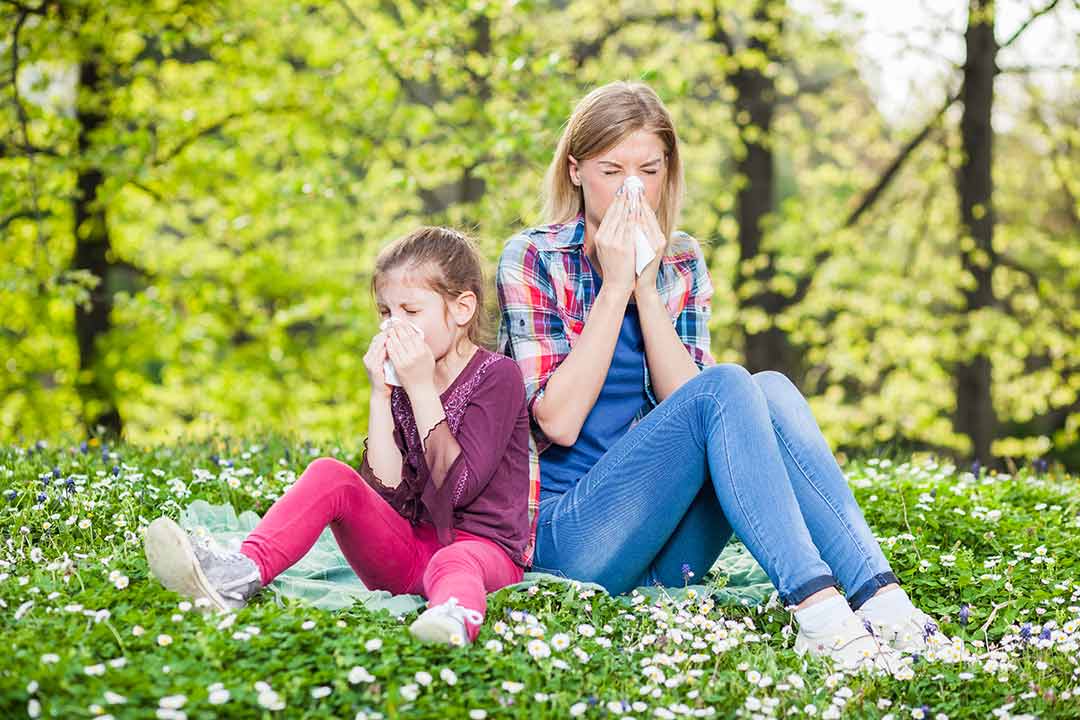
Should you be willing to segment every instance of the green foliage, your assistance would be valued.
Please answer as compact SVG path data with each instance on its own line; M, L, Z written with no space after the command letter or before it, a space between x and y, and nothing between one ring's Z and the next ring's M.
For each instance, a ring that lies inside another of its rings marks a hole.
M372 260L380 245L422 223L451 223L473 230L493 264L505 237L537 221L543 171L574 100L595 84L626 78L645 78L670 105L683 139L688 190L682 225L706 246L714 278L714 355L740 362L745 335L776 325L803 351L807 372L799 380L832 444L852 450L889 442L965 453L969 442L952 427L955 365L982 351L994 359L994 407L1003 424L998 453L1019 458L1054 457L1074 467L1080 460L1078 142L1074 101L1030 92L1009 95L1017 122L998 135L996 211L1003 263L994 274L1001 306L975 317L960 314L965 277L954 175L959 151L955 118L947 114L859 224L843 222L932 107L913 106L909 126L893 127L878 114L857 70L854 35L836 3L832 30L776 1L766 22L751 22L747 3L379 2L360 0L192 2L43 2L34 5L0 4L0 21L17 47L19 84L5 84L0 142L0 439L78 434L101 408L80 393L80 385L97 378L118 405L126 437L138 443L236 430L302 431L318 437L363 435L367 392L361 358L376 324L368 290ZM735 279L754 270L756 259L738 268L735 161L762 132L734 114L728 77L739 68L760 69L775 80L778 106L768 143L776 153L777 206L766 221L765 250L779 258L771 289L790 296L805 277L813 280L806 298L775 318L739 308ZM104 178L94 205L103 209L110 245L104 277L74 269L77 244L90 228L74 228L79 172L97 168ZM81 373L73 316L99 287L115 302L95 366ZM752 35L772 43L782 61L770 63L746 41ZM101 86L92 93L77 71L91 61L100 68ZM99 113L101 125L80 145L81 117ZM0 76L10 78L13 55L4 44Z

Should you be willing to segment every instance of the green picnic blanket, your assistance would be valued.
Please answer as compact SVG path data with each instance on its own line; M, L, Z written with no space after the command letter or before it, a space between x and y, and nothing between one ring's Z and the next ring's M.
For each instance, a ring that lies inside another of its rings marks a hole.
M386 591L366 589L341 553L331 531L327 528L310 551L297 563L274 580L269 586L279 597L300 599L322 609L337 610L359 602L372 610L385 610L398 617L425 607L425 600L417 595L393 595ZM741 543L731 541L713 566L713 571L728 578L722 587L699 585L663 589L667 594L680 599L691 588L701 596L711 593L718 603L726 605L753 605L767 600L774 590L765 573ZM197 533L209 533L222 546L235 550L260 519L256 513L247 510L238 516L231 505L214 505L198 499L181 512L180 526ZM541 582L570 583L575 581L544 573L526 572L522 582L511 588L525 588ZM641 587L638 591L654 599L661 590L655 587ZM583 588L590 587L603 591L599 584L579 583Z

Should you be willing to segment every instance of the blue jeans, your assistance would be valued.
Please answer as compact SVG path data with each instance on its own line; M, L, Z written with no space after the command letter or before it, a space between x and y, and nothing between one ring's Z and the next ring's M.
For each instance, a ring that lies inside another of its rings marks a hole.
M750 375L741 365L725 364L707 368L668 397L618 440L568 493L541 495L534 569L600 584L613 594L646 584L682 585L684 564L700 578L713 564L734 531L770 577L785 605L795 605L821 589L839 584L845 589L849 603L856 609L882 587L897 580L872 533L804 398L786 377L773 371Z

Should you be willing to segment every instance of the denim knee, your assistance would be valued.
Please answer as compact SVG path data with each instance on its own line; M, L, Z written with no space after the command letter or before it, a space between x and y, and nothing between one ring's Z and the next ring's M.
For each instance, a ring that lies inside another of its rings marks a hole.
M760 392L751 375L745 367L732 363L724 363L708 367L686 384L706 395L728 397L734 395L746 393L756 395Z
M766 397L774 401L786 397L797 396L801 398L801 393L792 381L785 375L777 371L768 370L753 374L752 378L757 385L765 393Z

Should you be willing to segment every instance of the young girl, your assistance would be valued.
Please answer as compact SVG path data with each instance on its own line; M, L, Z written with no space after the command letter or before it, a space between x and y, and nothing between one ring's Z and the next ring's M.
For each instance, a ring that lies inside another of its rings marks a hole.
M531 558L534 529L531 519L538 491L529 475L529 426L521 372L512 360L479 347L483 301L483 277L480 257L467 237L447 228L424 227L386 247L376 259L373 287L385 330L374 337L364 359L371 385L369 433L359 471L329 457L313 461L287 493L273 505L236 553L193 540L172 519L156 519L147 530L145 550L152 573L168 588L190 597L205 598L222 611L242 607L259 589L306 554L328 524L347 560L368 588L425 595L430 606L409 628L424 641L457 644L474 641L486 610L486 593L520 581ZM397 385L387 384L387 362Z

